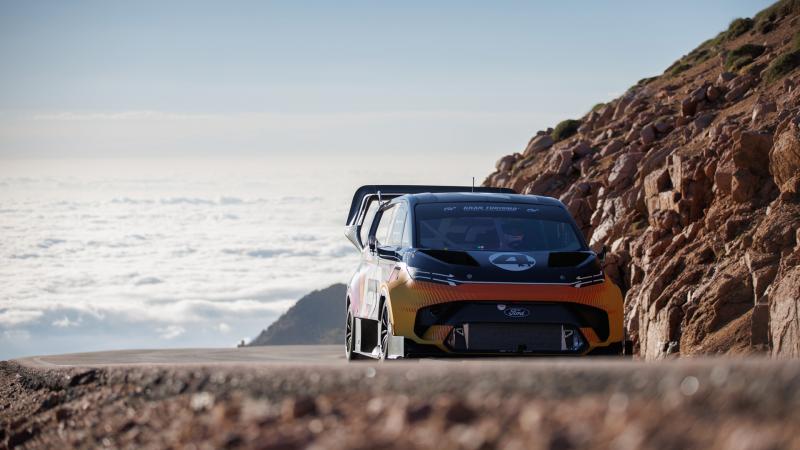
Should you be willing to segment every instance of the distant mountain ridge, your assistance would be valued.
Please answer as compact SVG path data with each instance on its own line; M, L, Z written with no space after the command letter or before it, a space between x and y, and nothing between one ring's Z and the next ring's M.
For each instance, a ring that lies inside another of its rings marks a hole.
M300 299L288 310L250 342L247 346L276 345L296 345L333 344L344 343L344 328L346 285L339 283L323 289L313 291Z

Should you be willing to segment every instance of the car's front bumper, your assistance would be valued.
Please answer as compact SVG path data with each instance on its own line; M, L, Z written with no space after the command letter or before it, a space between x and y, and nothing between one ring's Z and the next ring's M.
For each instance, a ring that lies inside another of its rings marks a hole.
M452 286L429 282L398 280L389 290L389 306L394 334L406 338L406 354L415 354L499 355L528 354L532 355L587 354L623 342L623 305L620 290L607 278L603 283L579 288L565 285L511 284L485 284L477 283Z

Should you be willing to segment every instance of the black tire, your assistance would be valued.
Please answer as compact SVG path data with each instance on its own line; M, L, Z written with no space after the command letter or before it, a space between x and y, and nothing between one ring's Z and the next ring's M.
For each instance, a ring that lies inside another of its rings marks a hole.
M345 352L346 360L350 361L355 360L364 359L364 356L354 351L355 342L354 337L354 319L352 315L348 310L346 317L345 342Z
M634 351L633 342L632 340L628 340L626 339L623 343L623 356L630 358L634 357Z
M612 343L605 347L598 347L591 351L588 355L591 356L603 356L607 357L612 356L616 356L620 357L624 356L623 351L623 342L616 342Z

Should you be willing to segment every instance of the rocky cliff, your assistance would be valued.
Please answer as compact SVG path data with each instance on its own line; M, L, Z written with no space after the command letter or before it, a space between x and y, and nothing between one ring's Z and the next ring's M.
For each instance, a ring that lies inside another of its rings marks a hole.
M339 283L320 290L316 290L306 295L248 344L249 346L270 345L325 344L342 344L344 340L345 306L346 288L344 284Z
M741 353L767 352L777 356L800 356L800 100L800 0L779 2L750 19L738 19L726 30L677 61L660 76L644 79L614 101L596 106L581 119L563 121L556 128L538 132L522 152L502 157L484 185L511 187L523 193L555 196L566 204L594 248L609 247L606 271L625 291L626 329L640 355L652 360L672 354Z

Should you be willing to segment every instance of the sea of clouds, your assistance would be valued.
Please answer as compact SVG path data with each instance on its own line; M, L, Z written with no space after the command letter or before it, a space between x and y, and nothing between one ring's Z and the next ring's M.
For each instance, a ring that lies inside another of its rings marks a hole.
M349 279L359 255L343 235L343 227L353 190L361 184L383 182L453 183L461 181L463 170L452 164L432 164L413 174L383 172L377 175L363 168L291 161L278 165L262 161L205 162L189 167L182 162L144 161L67 162L27 161L4 165L0 172L0 359L29 355L125 348L232 346L257 334L307 292Z

